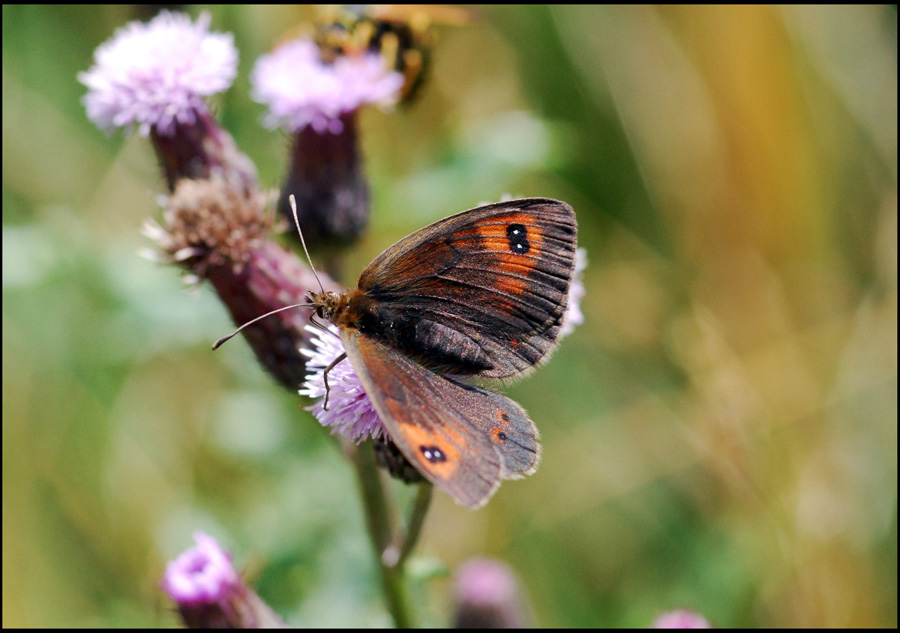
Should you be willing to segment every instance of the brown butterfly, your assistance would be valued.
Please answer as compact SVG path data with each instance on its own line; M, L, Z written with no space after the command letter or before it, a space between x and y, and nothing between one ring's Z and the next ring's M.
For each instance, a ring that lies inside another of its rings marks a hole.
M556 341L565 313L570 285L574 274L577 226L573 209L563 202L540 197L481 206L441 220L409 235L383 252L362 272L357 289L344 293L310 292L308 299L316 314L337 326L348 357L390 436L406 458L430 480L464 506L477 509L486 502L504 479L520 478L535 472L540 454L537 428L520 406L504 396L472 384L467 379L507 379L522 375L547 358Z

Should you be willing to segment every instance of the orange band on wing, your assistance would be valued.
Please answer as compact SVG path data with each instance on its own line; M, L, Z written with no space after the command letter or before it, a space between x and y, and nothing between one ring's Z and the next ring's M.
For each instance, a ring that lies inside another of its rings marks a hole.
M430 432L418 426L401 422L400 427L404 437L410 448L420 462L427 466L428 470L439 477L446 478L450 477L458 467L460 463L460 450L466 446L466 439L449 427L442 428L443 434Z
M527 232L526 236L533 250L531 254L540 253L543 245L543 232L534 215L523 213L513 213L492 218L490 222L476 227L477 233L485 240L485 244L493 250L507 251L509 242L508 227L515 225L521 225Z
M541 257L544 240L543 230L534 215L525 213L511 213L494 217L490 221L473 225L474 232L478 237L478 246L492 255L492 272L498 273L494 287L498 292L511 296L523 296L528 291L529 285L528 274L535 268L534 259ZM515 305L511 301L505 308L509 312L515 311Z

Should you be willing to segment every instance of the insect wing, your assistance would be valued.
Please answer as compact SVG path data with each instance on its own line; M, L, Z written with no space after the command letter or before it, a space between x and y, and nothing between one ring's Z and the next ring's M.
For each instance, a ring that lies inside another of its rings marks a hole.
M425 360L437 358L443 371L489 378L506 378L520 374L544 359L555 343L566 307L568 293L574 270L577 226L571 206L552 199L534 198L487 205L446 218L408 236L378 256L361 275L358 287L385 312L385 321L407 329L398 336L400 350ZM461 350L457 359L454 350Z
M440 376L393 349L348 327L341 334L347 354L369 397L392 438L402 452L429 480L446 491L460 504L472 508L481 507L496 490L503 478L519 478L536 470L540 452L537 429L521 407L502 395Z

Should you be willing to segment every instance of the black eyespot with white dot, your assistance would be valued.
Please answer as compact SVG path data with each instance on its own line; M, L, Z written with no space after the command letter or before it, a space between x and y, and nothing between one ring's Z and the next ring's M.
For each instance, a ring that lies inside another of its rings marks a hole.
M502 431L498 431L496 434L496 438L501 441L506 441L508 437L506 433Z
M517 223L513 223L508 226L506 231L509 244L510 251L515 254L527 254L530 250L530 244L527 238L527 230L525 226Z
M445 462L447 459L446 455L436 446L420 446L419 448L425 459L432 463L436 463Z

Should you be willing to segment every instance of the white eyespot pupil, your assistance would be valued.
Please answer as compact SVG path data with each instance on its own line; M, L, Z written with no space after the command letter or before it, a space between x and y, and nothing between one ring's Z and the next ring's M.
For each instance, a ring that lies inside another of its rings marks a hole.
M446 457L440 449L434 446L420 446L420 450L425 458L432 463L446 461Z

